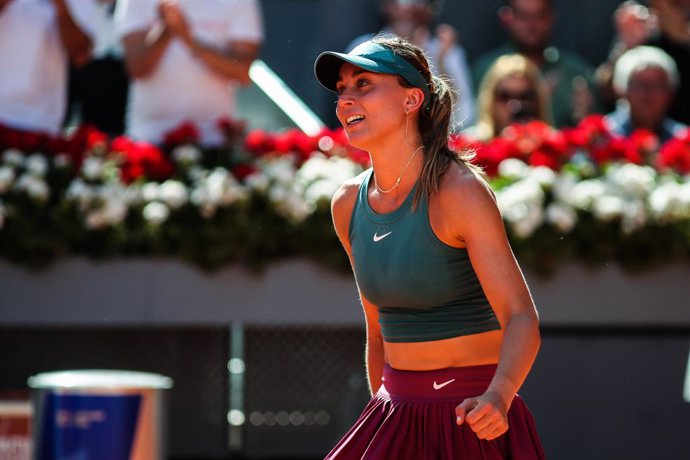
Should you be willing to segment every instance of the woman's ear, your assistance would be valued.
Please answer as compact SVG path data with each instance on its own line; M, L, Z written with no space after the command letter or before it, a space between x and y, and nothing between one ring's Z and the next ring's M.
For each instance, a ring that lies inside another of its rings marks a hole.
M417 88L409 88L408 91L407 96L404 102L403 111L405 114L410 113L419 110L422 106L424 102L424 93L421 89Z

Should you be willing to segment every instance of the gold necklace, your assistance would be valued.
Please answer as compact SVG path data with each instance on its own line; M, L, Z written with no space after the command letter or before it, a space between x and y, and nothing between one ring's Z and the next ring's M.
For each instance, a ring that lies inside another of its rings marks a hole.
M386 190L383 189L378 186L378 181L375 172L373 173L374 177L375 186L381 193L386 194L392 191L400 185L403 176L406 170L409 166L412 160L415 156L424 146L419 146L411 156L397 179L392 187Z

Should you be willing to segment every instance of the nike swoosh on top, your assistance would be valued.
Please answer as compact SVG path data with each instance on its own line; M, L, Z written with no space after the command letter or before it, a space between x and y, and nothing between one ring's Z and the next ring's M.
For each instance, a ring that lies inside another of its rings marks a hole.
M452 379L448 381L440 384L437 384L435 380L433 383L433 388L436 390L438 390L446 386L455 381L455 379Z
M385 238L393 232L391 231L387 233L380 236L379 237L375 231L375 233L373 237L373 241L376 242L378 242Z

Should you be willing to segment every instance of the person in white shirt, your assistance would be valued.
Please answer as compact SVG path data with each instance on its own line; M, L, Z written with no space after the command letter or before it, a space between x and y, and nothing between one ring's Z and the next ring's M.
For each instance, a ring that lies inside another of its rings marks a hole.
M113 137L123 134L125 129L125 117L129 86L129 77L125 69L121 43L116 33L113 14L116 0L98 0L99 17L95 25L96 33L93 38L92 59L84 67L70 69L69 96L69 109L67 121L91 125Z
M93 24L98 12L95 0L0 0L0 66L3 76L0 86L0 124L11 128L53 135L59 134L66 108L68 60L77 66L83 65L89 60L92 46Z
M256 59L263 36L262 20L257 0L119 0L115 12L116 27L123 44L126 66L133 80L130 90L127 124L127 134L136 139L159 143L163 140L165 134L185 122L192 122L199 128L202 143L212 145L222 141L222 135L216 124L220 118L234 116L234 89L239 84L249 84L249 66Z
M458 43L458 38L456 30L448 24L439 24L433 34L430 27L434 14L438 14L438 7L430 0L380 0L381 13L386 24L380 35L392 34L405 38L426 52L432 65L434 73L448 78L456 96L456 102L450 128L454 131L459 131L473 124L476 116L476 108L474 94L471 85L471 78L465 51ZM372 38L374 34L365 34L354 39L345 50L350 51L360 44Z

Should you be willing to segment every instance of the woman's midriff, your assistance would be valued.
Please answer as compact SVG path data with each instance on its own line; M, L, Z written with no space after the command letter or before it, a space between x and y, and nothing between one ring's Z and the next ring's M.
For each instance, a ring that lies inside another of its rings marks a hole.
M385 360L392 368L400 370L428 370L498 363L500 349L503 339L503 331L499 330L448 339L424 342L392 343L384 341L384 352Z

